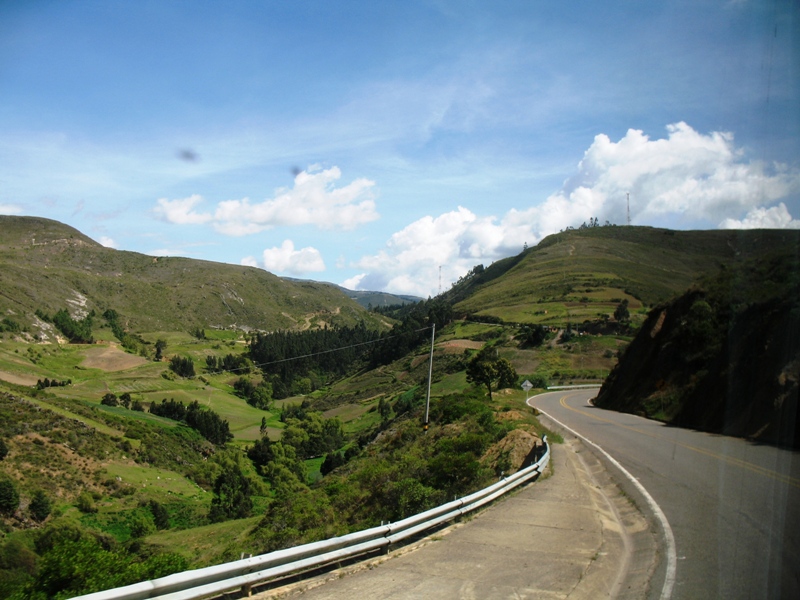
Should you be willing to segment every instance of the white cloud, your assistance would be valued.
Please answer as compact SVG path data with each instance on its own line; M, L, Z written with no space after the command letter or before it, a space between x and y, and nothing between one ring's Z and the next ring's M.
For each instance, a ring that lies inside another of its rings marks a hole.
M351 230L358 226L379 219L373 196L374 182L361 177L342 187L335 187L335 182L341 178L341 171L337 166L323 171L311 167L296 175L293 188L278 189L272 198L261 202L253 202L248 198L219 202L213 214L195 212L194 207L203 200L198 194L185 199L173 200L159 199L154 212L168 222L178 224L196 224L211 223L221 233L234 236L249 235L279 226L313 225L321 229L334 229Z
M341 287L351 290L358 290L361 282L365 276L365 273L362 273L347 279L340 284Z
M734 146L732 134L718 132L702 135L683 122L667 126L668 138L652 140L641 131L630 129L619 142L612 142L605 134L597 135L578 166L577 173L558 191L539 204L526 209L512 209L499 219L494 216L481 217L462 207L437 217L427 216L393 234L382 251L375 255L364 257L354 264L365 273L348 281L355 289L378 290L427 296L436 294L439 288L439 266L443 290L474 266L519 253L525 244L534 245L546 236L568 227L576 227L592 218L619 224L626 223L626 193L630 192L631 217L634 224L663 225L671 219L690 227L708 227L710 223L721 223L720 227L796 227L799 222L792 219L784 203L769 209L761 208L800 190L800 174L778 164L768 171L760 162L744 162L742 151ZM747 216L741 221L730 218L746 212Z
M761 228L772 229L800 229L800 220L793 219L784 203L780 202L778 206L767 208L760 207L755 208L748 212L744 219L738 220L729 218L720 223L719 227L723 229L757 229Z
M21 207L14 205L10 204L0 203L0 214L7 215L21 215L23 212Z
M187 198L182 199L170 200L163 198L158 200L153 212L161 219L174 224L203 224L211 221L212 217L209 213L198 213L193 210L195 206L203 201L200 195L195 194Z
M425 297L437 293L440 269L443 290L449 288L451 283L480 261L501 257L499 250L505 242L503 224L496 225L494 217L480 218L463 206L436 218L427 216L411 224L391 236L384 249L376 255L364 257L355 264L367 272L350 280L344 286L353 289L384 290L396 293L411 294ZM516 251L522 250L521 242Z
M106 236L102 236L98 239L99 243L106 247L111 248L117 248L116 242L111 238Z
M663 217L679 218L688 224L701 222L716 223L733 214L740 214L760 205L770 204L800 189L800 174L789 171L780 164L769 170L761 162L744 162L742 150L736 148L731 133L718 132L702 135L684 122L667 126L668 138L652 140L641 131L630 129L619 142L613 142L604 134L597 135L578 166L578 173L565 183L561 191L547 199L544 204L529 211L530 216L540 222L540 231L549 231L569 225L574 225L594 217L622 224L626 219L626 193L630 192L632 223L657 225Z
M285 240L280 247L267 248L263 252L263 265L265 269L271 272L299 275L311 272L320 272L325 270L325 264L319 251L312 247L306 247L295 251L294 243L290 240ZM242 264L247 264L251 266L257 266L252 258L243 259Z

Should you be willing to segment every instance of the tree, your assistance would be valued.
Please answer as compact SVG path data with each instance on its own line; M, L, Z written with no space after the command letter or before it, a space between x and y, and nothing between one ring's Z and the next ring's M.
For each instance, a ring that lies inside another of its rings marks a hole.
M14 513L19 506L19 495L13 481L6 479L2 479L0 482L0 512L9 515Z
M497 370L494 361L489 360L483 350L477 355L467 364L466 375L467 382L477 385L482 385L486 387L491 401L492 397L492 385L497 377Z
M382 397L379 401L378 408L382 423L387 423L391 415L391 406L388 400Z
M44 521L49 515L52 509L52 506L50 501L46 494L42 490L38 490L34 493L29 506L29 511L33 519L39 522Z
M627 323L630 319L630 315L628 307L629 303L628 299L623 299L616 308L614 312L614 317L617 322L622 323Z
M266 465L274 459L274 453L272 447L272 443L268 437L264 436L255 442L254 446L247 451L247 455L256 467L262 467Z
M242 471L238 464L231 464L216 478L213 489L214 496L212 500L208 519L213 522L220 522L225 520L245 518L250 516L253 507L251 485L249 480Z
M153 516L156 529L160 530L169 529L170 525L168 511L164 506L155 500L150 500L149 504L149 508Z
M131 396L129 392L126 392L121 395L120 394L119 400L122 405L126 408L130 408L131 402Z
M547 338L548 332L546 326L535 324L533 325L525 325L521 327L518 336L523 347L537 347L542 345Z
M495 364L498 379L497 383L498 389L515 388L517 385L518 375L515 369L507 359L501 357Z
M156 341L155 348L156 352L155 353L155 361L161 361L163 357L163 353L167 347L167 342L161 338Z
M103 397L101 401L101 404L108 406L114 407L118 406L119 403L116 395L108 391Z
M3 438L0 438L0 461L2 461L7 455L9 451L7 446Z

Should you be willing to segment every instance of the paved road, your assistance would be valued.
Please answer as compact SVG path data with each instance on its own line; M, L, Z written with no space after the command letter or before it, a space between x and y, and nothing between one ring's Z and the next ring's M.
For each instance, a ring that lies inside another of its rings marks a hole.
M437 533L414 546L399 549L387 557L380 557L281 588L255 592L254 599L301 597L305 600L349 600L364 598L378 598L386 600L472 599L476 600L541 599L597 600L604 598L639 600L645 597L656 561L656 539L646 519L620 491L605 468L580 441L570 441L553 446L553 473L531 484L467 521Z
M529 403L601 446L641 483L662 510L674 535L677 560L672 598L800 598L800 453L754 444L740 439L672 427L635 416L595 408L587 401L596 395L596 390L553 392L532 398ZM657 575L664 582L667 560L663 560ZM633 486L622 485L634 497L638 496ZM645 505L641 496L636 500Z

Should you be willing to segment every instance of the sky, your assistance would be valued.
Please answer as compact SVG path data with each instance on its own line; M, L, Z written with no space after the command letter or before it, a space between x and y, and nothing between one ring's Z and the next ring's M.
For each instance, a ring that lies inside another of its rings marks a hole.
M333 282L349 288L429 297L447 289L474 266L517 254L550 234L590 221L686 229L749 228L800 228L800 4L796 0L534 1L409 0L401 1L162 1L4 0L0 2L0 214L48 217L68 224L108 247L159 256L178 256L257 267L282 276Z

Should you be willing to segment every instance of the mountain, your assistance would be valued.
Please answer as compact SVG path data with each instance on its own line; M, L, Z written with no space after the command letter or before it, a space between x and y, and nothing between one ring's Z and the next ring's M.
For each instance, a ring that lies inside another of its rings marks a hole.
M351 290L335 284L326 282L316 282L325 285L329 285L338 289L348 297L356 301L365 308L395 306L416 303L424 299L423 298L410 295L400 295L377 291L373 291ZM293 282L304 282L304 280L294 278L284 277L283 279Z
M654 308L604 384L594 403L600 407L639 414L677 425L799 448L800 414L798 410L798 380L800 376L800 236L794 235L794 243L762 248L766 256L744 261L706 278L675 299Z
M683 292L701 275L714 272L725 266L763 255L771 248L796 243L799 232L778 230L749 230L677 231L647 227L604 226L570 230L549 236L536 246L525 250L516 256L498 261L485 268L480 264L444 295L453 302L457 313L498 318L507 322L532 323L561 326L597 319L599 315L613 313L615 307L625 298L629 301L632 312L667 300Z
M374 327L382 327L381 322L334 286L312 282L288 281L257 268L176 257L157 257L107 248L69 226L44 218L0 216L0 315L35 330L40 322L33 316L37 310L49 315L67 307L76 318L92 310L99 314L110 308L118 312L127 328L139 331L182 331L197 327L269 330L313 328L327 324L352 324L363 321Z

